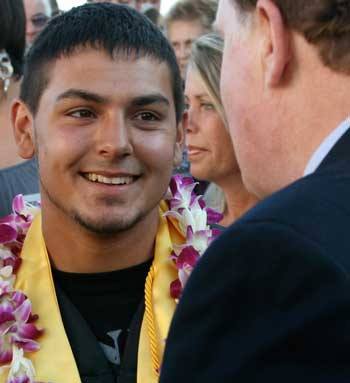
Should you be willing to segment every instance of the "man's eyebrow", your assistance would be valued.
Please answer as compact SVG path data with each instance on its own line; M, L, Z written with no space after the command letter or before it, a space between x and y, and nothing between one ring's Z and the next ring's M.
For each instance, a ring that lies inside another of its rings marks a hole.
M108 103L109 99L107 98L94 93L79 89L69 89L61 94L56 98L56 102L58 102L65 99L82 99L86 101L94 102L100 104Z
M137 106L140 107L149 105L154 104L165 104L166 106L170 106L170 103L168 99L164 96L158 93L154 93L156 94L152 94L140 96L133 98L130 104L133 106Z

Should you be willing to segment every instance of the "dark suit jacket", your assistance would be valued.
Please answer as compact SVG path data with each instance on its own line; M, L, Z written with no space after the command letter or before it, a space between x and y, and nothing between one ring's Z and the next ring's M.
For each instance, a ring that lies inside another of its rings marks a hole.
M338 142L315 173L303 178L259 204L233 225L218 238L203 256L189 281L174 317L167 342L167 346L162 366L161 383L193 383L308 382L325 382L329 383L350 382L350 292L349 288L350 254L350 132L348 131Z

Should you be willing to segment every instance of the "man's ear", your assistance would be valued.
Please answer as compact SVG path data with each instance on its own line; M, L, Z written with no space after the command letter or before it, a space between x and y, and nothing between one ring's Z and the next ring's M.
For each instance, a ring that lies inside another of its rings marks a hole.
M183 122L181 120L178 124L177 129L177 134L175 147L174 156L174 167L176 167L180 165L182 161L183 156L184 144L185 135Z
M275 87L281 84L284 79L288 64L291 58L291 35L290 31L285 24L281 13L279 9L272 0L258 0L256 8L260 35L262 36L261 57L265 78L265 84L268 86Z
M18 149L18 153L21 157L25 159L29 159L33 157L35 153L34 127L34 123L32 114L25 103L20 100L16 100L12 103L11 112L11 118L15 139Z

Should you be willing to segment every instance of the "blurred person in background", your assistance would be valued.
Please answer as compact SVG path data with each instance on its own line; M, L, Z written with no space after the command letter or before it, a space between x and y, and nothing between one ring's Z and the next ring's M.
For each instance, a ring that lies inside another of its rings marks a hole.
M223 50L223 41L217 34L209 34L199 38L193 44L192 51L189 61L186 78L185 94L186 110L184 117L184 126L186 133L187 150L191 173L196 179L210 181L211 183L204 197L208 205L224 214L220 224L227 226L237 219L257 202L257 198L248 192L243 183L242 178L228 130L225 114L220 95L220 73Z
M152 8L156 9L160 14L161 0L137 0L138 6L139 4L139 9L141 12L145 12L148 8Z
M138 0L91 0L87 2L90 3L101 3L106 2L110 3L117 4L127 5L131 7L139 10L140 6L140 1Z
M156 25L163 29L163 19L160 13L160 1L154 0L156 1L144 1L138 0L138 4L137 9L147 17Z
M52 17L57 15L61 12L58 5L57 0L50 0L51 7L52 11Z
M185 78L187 66L191 51L192 43L199 37L204 34L209 33L212 29L212 25L214 21L218 4L218 0L180 0L174 4L168 13L165 19L165 26L166 34L174 49L180 68L183 80Z
M11 203L15 195L20 194L30 195L38 193L39 189L37 174L37 168L35 160L24 161L17 153L17 149L12 130L10 116L10 111L12 100L18 96L22 71L23 58L25 47L25 14L22 0L2 0L0 3L0 146L0 217L9 214L11 210Z
M160 0L88 0L89 3L93 3L106 2L117 4L127 5L139 11L149 18L154 24L159 25L161 24L160 8L161 2Z
M26 19L26 43L27 47L31 46L34 40L46 25L51 17L53 12L52 4L50 0L24 0L25 11Z

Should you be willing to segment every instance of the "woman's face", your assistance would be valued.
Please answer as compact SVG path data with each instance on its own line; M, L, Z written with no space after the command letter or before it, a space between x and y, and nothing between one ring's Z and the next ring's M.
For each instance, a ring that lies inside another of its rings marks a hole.
M184 118L184 125L186 132L186 143L188 152L188 156L191 166L191 174L196 178L215 182L219 185L226 177L231 175L235 172L239 171L232 144L229 134L220 115L216 110L203 82L200 77L197 71L190 67L187 72L185 92L185 97L187 108Z

